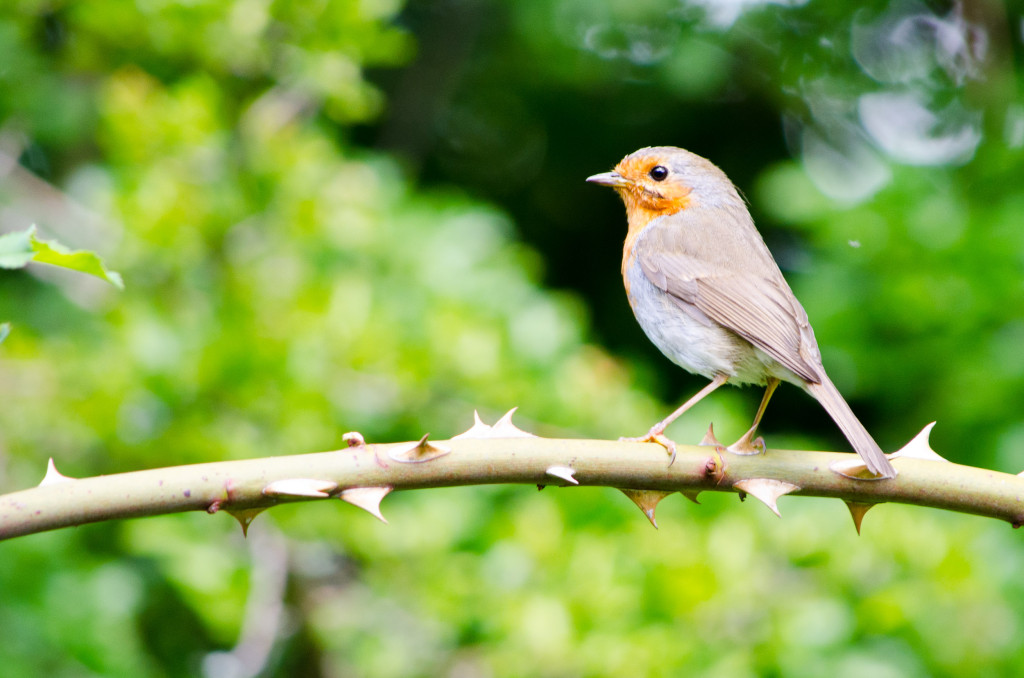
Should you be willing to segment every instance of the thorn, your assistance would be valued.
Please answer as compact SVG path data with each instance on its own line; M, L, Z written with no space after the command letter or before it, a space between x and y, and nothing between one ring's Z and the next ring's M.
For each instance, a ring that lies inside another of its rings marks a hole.
M502 438L537 437L533 434L523 431L514 425L511 421L512 415L518 408L514 407L498 420L493 427L482 422L477 411L474 409L474 425L466 431L453 437L452 439L473 438Z
M579 483L573 476L576 470L567 466L552 466L547 468L545 473L548 475L563 479L569 483L577 486Z
M477 410L474 410L474 424L466 431L453 437L451 440L467 438L485 438L490 437L489 434L492 429L492 427L482 422L480 418Z
M635 503L649 520L653 526L657 529L658 525L655 518L655 513L656 507L661 500L674 493L671 491L641 490L619 488L629 499Z
M334 491L338 487L337 483L327 480L294 478L273 481L263 488L262 494L266 496L292 496L322 498L328 497L330 492Z
M848 501L844 500L844 501L850 512L854 522L857 533L859 536L861 533L861 526L863 518L867 511L872 508L876 504Z
M931 449L929 440L931 431L937 422L932 422L926 426L909 442L902 448L889 456L890 460L902 457L907 458L913 458L934 461L948 461Z
M755 478L742 480L734 483L733 487L760 500L779 517L782 517L777 506L777 499L784 495L802 489L798 486L781 480L766 478Z
M886 479L882 476L873 474L859 457L854 457L848 460L835 461L829 465L830 470L837 474L853 480L861 480L874 481Z
M75 478L66 476L60 473L56 468L52 457L50 457L47 466L47 470L42 480L39 484L40 487L68 482L75 480Z
M725 448L730 452L737 455L746 456L760 455L765 454L767 448L765 443L763 437L759 436L751 442L742 442L743 439Z
M710 423L707 431L698 445L705 446L722 446L715 436L713 429L713 423Z
M383 498L392 491L393 487L389 486L371 487L362 487L345 489L340 493L339 498L368 512L386 524L389 522L381 515L380 504Z
M426 433L418 442L409 444L396 450L389 451L389 457L396 461L404 463L420 463L432 460L451 453L451 448L437 443L428 442L429 433Z
M254 518L265 510L265 508L250 508L252 509L229 510L225 511L228 513L238 521L243 531L243 537L247 537L247 531Z
M692 502L699 505L700 503L698 497L701 491L699 490L681 490L680 492L688 499Z
M492 428L491 437L498 438L538 437L533 434L522 430L513 424L511 420L518 407L513 407L503 416L496 423Z
M342 435L342 440L346 443L348 447L365 447L365 440L361 433L357 432L348 432Z

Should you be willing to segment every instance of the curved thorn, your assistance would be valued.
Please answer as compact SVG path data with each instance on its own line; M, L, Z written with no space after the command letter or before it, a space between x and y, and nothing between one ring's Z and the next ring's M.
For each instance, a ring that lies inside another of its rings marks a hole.
M389 523L383 516L380 510L380 505L383 498L392 491L393 487L389 486L351 488L344 490L339 494L339 498L344 501L360 508L368 512L386 524Z
M688 499L692 502L699 505L700 503L698 497L701 491L699 490L681 490L680 492Z
M901 457L908 458L913 458L934 461L948 461L930 448L930 433L937 422L932 422L927 425L910 441L902 448L888 457L891 459L896 459Z
M511 420L518 407L514 407L500 418L492 428L491 437L498 438L533 437L537 437L533 434L522 430L513 424Z
M702 446L722 446L715 436L713 428L713 423L709 423L708 431L704 435L702 439L698 444Z
M250 508L252 509L229 510L225 511L228 513L238 521L243 531L243 537L247 537L247 531L254 518L265 510L265 508Z
M398 449L389 451L388 456L395 461L403 463L423 463L447 455L452 451L451 448L441 444L428 441L429 432L423 436L418 442L408 444Z
M40 487L74 481L76 479L61 474L56 468L52 457L48 459L47 470L43 478L39 484Z
M844 500L844 501L850 512L858 535L861 535L861 526L863 518L868 510L875 506L875 504L856 502Z
M636 504L656 529L659 527L655 518L655 513L656 507L661 500L674 493L671 491L641 490L619 488L628 498Z
M474 424L464 432L453 437L452 439L475 438L489 438L492 427L482 422L480 418L477 410L474 410Z
M548 475L560 478L573 485L577 485L580 483L573 476L576 470L567 466L551 466L544 471Z
M760 500L779 517L782 517L777 506L777 499L783 495L802 489L798 486L781 480L766 478L756 478L737 481L733 487Z
M266 496L291 496L321 498L329 497L329 493L338 487L337 483L327 480L296 478L292 478L273 481L263 488L262 494Z

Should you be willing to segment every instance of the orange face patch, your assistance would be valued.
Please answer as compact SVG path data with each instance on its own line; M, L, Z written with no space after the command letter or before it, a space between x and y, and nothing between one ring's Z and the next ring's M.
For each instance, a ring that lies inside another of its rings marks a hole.
M690 193L692 189L671 176L659 182L651 176L651 170L660 165L666 165L656 156L631 156L626 158L616 166L615 171L629 181L629 185L616 188L625 203L631 233L641 229L654 218L667 214L672 214L687 208L691 203Z
M670 162L657 154L640 152L626 157L615 167L615 171L624 181L611 184L622 198L626 208L628 223L628 231L623 246L622 272L626 280L627 296L630 292L629 283L626 273L632 262L635 241L647 225L656 218L677 213L692 205L692 188L670 173L659 181L652 176L652 171L659 166L668 167Z

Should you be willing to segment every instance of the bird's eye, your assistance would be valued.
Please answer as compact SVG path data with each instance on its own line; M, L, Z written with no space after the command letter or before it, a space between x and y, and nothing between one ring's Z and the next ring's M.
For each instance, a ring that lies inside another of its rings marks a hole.
M649 176L654 180L660 182L667 178L669 172L667 168L658 164L649 171Z

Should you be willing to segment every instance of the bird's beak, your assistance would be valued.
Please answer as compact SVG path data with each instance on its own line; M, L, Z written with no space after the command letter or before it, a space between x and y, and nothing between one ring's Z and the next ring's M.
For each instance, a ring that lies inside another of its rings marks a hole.
M594 175L587 178L586 182L617 188L623 188L632 184L629 180L615 171L611 171Z

